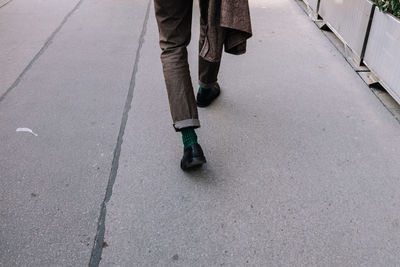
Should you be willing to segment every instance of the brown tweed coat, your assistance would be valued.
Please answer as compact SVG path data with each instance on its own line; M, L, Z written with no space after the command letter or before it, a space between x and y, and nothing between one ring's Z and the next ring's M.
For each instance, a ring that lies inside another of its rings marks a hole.
M206 60L212 62L218 62L221 60L222 52L222 47L224 47L225 52L237 55L242 54L246 52L246 42L252 35L251 23L248 0L209 0L207 23L206 38L204 43L200 50L200 56Z

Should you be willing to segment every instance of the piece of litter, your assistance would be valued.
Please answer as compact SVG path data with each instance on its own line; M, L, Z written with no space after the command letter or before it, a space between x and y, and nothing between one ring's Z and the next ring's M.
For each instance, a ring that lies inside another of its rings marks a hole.
M34 136L38 136L38 134L34 133L31 129L27 128L18 128L17 127L16 132L28 132L34 135Z

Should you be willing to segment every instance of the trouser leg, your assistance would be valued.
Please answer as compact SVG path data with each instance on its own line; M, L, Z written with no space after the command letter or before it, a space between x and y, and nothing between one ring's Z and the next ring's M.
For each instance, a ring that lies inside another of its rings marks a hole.
M199 56L199 61L198 68L199 72L198 75L199 81L199 85L205 88L214 86L217 81L218 74L220 66L220 62L210 62L205 60ZM199 48L199 52L204 44L206 36L207 23L208 11L208 4L209 0L199 0L200 6L200 29Z
M187 51L186 47L190 43L193 0L154 0L155 6L155 11L159 32L160 46L162 50L161 57L164 75L168 96L171 114L174 124L174 128L178 131L183 128L192 127L199 127L198 113L190 74L187 56Z

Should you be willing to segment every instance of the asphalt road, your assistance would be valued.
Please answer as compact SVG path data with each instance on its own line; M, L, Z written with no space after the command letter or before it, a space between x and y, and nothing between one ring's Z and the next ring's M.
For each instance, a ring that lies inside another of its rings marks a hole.
M176 266L400 266L400 234L400 125L350 67L335 48L292 0L251 0L254 37L249 41L248 54L238 57L224 54L220 77L222 95L211 107L199 110L202 126L198 131L199 140L205 151L208 162L201 170L185 174L178 168L182 150L180 135L173 131L159 57L158 34L151 2L118 0L44 1L14 0L0 9L0 32L7 37L0 40L0 188L0 266L7 266ZM192 77L196 84L197 65L198 8L195 4L192 43L189 48ZM17 132L17 128L30 128L36 135L25 131Z

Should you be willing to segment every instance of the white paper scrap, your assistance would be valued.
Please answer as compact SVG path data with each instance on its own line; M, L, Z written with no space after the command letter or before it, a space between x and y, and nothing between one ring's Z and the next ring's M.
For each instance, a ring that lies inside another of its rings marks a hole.
M34 136L38 136L38 134L34 133L31 129L27 128L18 128L17 127L16 132L27 132L33 134Z

